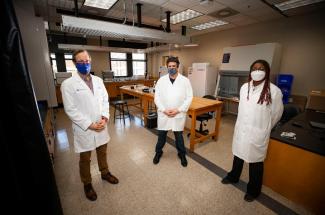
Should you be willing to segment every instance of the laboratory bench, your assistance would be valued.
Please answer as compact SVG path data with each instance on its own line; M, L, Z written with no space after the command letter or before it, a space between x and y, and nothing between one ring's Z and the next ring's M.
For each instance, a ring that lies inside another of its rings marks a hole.
M314 127L309 123L312 121L320 123L325 123L325 113L309 110L308 109L272 131L270 138L267 155L264 164L264 171L263 184L278 193L292 201L302 206L316 214L322 214L325 210L325 129ZM282 132L291 132L295 133L295 139L281 136Z
M109 95L110 99L120 96L120 87L128 85L142 85L150 87L152 87L154 84L155 79L142 79L140 80L130 80L112 81L104 81L105 86Z
M118 98L116 97L120 96L120 88L121 86L130 85L142 85L149 86L149 87L153 86L156 79L149 79L129 80L125 80L119 79L121 80L104 81L104 84L108 93L110 100L113 99ZM56 87L56 93L58 105L62 105L63 104L61 91L60 90L60 86L62 85L57 84Z

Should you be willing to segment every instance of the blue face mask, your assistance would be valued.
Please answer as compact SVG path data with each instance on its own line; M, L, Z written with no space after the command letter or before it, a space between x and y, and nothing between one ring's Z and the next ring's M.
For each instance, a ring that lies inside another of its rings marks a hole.
M89 63L76 63L76 67L78 71L79 73L80 71L80 73L85 75L89 73L91 69L91 64Z
M172 76L176 74L177 72L175 68L169 68L168 71L168 73Z

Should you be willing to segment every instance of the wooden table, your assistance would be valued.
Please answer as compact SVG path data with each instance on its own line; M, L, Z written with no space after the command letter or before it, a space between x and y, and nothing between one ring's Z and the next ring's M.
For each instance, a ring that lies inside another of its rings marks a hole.
M218 138L221 119L221 115L222 103L221 101L207 99L199 97L194 97L187 113L186 114L191 115L191 119L190 138L190 151L193 152L195 144L200 142L211 137L215 140ZM196 131L196 116L204 113L216 111L216 119L215 128L213 132L207 135L203 135L197 132ZM128 94L137 97L141 100L143 109L144 119L144 124L147 125L146 117L148 113L148 106L149 102L154 102L154 93L146 93L142 92L142 89L133 89L129 86L125 86L120 88L121 97L123 100L123 94Z

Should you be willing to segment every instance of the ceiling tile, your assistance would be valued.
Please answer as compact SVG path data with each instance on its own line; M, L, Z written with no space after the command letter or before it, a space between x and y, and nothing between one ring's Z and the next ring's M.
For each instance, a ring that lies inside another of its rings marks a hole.
M168 1L170 0L140 0L139 3L144 3L156 5L160 6L164 4Z
M198 0L170 0L169 3L174 4L176 4L182 6L186 8L190 8L194 6L199 4L200 1Z
M224 5L228 6L236 4L243 1L247 1L245 0L214 0L217 2Z
M236 15L224 18L223 20L231 23L238 26L246 25L256 23L259 21L255 19L245 15L241 14L238 14Z
M169 0L168 2L162 5L162 7L172 12L172 15L178 12L180 12L185 10L188 8L175 4L176 3L171 3Z
M230 7L242 13L248 14L258 9L263 9L268 8L270 7L259 0L243 0L234 4L231 4Z
M218 3L215 1L211 2L210 3L201 5L201 4L194 6L192 9L196 11L200 12L204 14L208 14L222 9L226 7L225 5Z
M276 19L283 18L285 17L278 12L270 8L265 8L267 9L260 9L256 10L253 12L249 14L249 16L260 21L264 21Z

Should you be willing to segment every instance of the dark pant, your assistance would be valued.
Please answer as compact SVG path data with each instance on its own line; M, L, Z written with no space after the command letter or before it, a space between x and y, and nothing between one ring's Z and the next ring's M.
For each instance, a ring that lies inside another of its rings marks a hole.
M186 154L186 150L184 145L184 141L182 131L174 131L175 138L175 142L177 150L180 155L184 155ZM169 131L162 130L158 130L158 141L156 145L156 153L160 153L160 155L163 151L162 150L166 142L167 132Z
M249 163L249 181L247 185L247 193L253 196L253 197L257 197L261 192L262 183L263 177L263 173L264 163L262 162L258 162L254 163ZM234 156L233 165L232 170L227 174L227 178L231 181L234 182L238 182L243 168L243 165L244 161L238 157Z
M91 159L91 151L87 151L87 152L80 152L79 168L81 180L85 185L91 183L92 179L91 178L90 167ZM102 175L104 175L108 173L109 172L108 168L107 159L107 143L96 148L97 158L99 169Z

